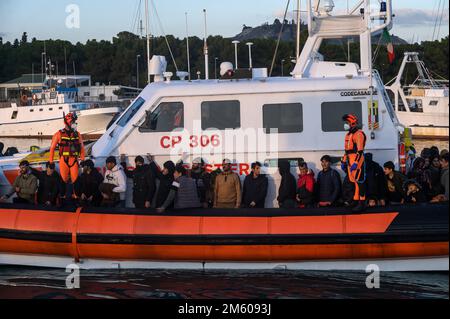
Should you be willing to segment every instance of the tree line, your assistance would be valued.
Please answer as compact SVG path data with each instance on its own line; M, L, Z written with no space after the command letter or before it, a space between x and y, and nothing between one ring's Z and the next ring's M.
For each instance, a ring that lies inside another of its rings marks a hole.
M0 37L0 84L25 74L41 73L42 52L46 51L47 55L56 66L53 73L65 74L66 66L68 74L78 74L91 75L94 82L117 84L132 86L136 86L137 64L140 71L139 81L141 85L146 82L146 39L129 32L121 32L110 41L89 40L84 44L79 42L75 44L62 40L38 40L34 37L30 42L26 32L21 38L12 42L4 42ZM375 60L375 68L379 70L384 82L391 80L398 72L405 51L417 51L428 69L447 79L449 75L448 59L449 53L448 36L438 41L429 41L405 45L395 46L396 59L393 65L389 64L385 45L380 48ZM230 39L219 36L210 36L208 40L210 63L210 78L214 78L222 61L234 62L234 47ZM276 46L276 40L268 39L255 39L252 50L253 66L270 68ZM273 72L274 76L289 74L295 65L290 61L295 57L296 43L291 41L284 41L280 43ZM204 40L192 36L189 40L190 46L191 77L196 78L198 70L204 78ZM168 36L167 41L170 45L174 58L179 70L187 71L186 40ZM348 61L348 45L344 40L341 44L329 43L322 45L321 52L328 61ZM156 37L151 40L151 54L166 56L168 63L168 71L176 72L165 38ZM239 47L238 62L241 69L249 66L248 48L243 42ZM350 43L350 60L359 64L359 43ZM308 31L303 31L301 47L305 43ZM414 70L407 74L411 81L417 76ZM373 51L377 50L377 44L373 44Z

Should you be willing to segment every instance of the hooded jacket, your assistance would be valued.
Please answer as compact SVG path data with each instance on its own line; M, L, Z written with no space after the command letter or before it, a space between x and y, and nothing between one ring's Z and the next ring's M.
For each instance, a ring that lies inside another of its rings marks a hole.
M122 166L127 177L133 179L133 202L137 208L142 208L147 201L151 203L155 193L156 189L155 177L150 166L146 165L136 167L134 170L130 170L126 167L126 163L121 163L121 167Z
M90 173L82 173L78 179L75 186L76 193L79 198L83 194L88 198L93 197L92 205L97 206L101 204L102 198L99 188L102 183L104 179L102 175L98 171L96 168L93 168Z
M159 185L156 193L155 204L157 208L162 207L166 200L170 192L174 179L173 175L175 170L175 164L170 161L164 163L164 167L168 169L169 173L166 175L163 174L157 164L153 160L150 164L150 167L154 175L159 181ZM166 208L173 208L173 205Z
M385 176L383 168L377 163L373 159L373 155L369 153L365 155L366 167L366 197L370 200L386 200L386 195L387 189L386 187Z
M284 202L289 200L295 202L296 198L296 190L297 190L295 177L291 174L290 169L291 169L289 161L281 161L279 164L279 169L281 177L281 181L278 194L279 194L277 199L281 207Z
M107 184L111 184L115 186L112 191L119 194L120 196L120 200L122 201L126 199L126 193L127 187L126 180L126 176L124 172L122 167L120 165L116 165L112 170L107 170L105 173L105 177L103 183Z

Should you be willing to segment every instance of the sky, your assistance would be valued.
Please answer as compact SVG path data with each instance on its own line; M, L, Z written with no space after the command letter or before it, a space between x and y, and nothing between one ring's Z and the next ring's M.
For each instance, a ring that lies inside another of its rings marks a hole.
M85 43L88 39L109 40L119 32L126 31L138 33L139 17L144 18L144 0L0 0L0 36L7 42L21 37L23 32L27 32L30 39L34 37L38 39L60 39ZM186 13L188 13L189 34L203 37L203 8L208 10L208 34L231 37L241 32L243 25L257 26L267 22L272 23L275 18L282 18L287 1L283 0L149 0L151 12L150 31L154 35L171 34L184 39L186 32ZM449 0L393 0L394 12L396 16L392 33L410 42L415 41L431 40L434 32L435 38L449 35L449 19L448 14ZM336 10L346 10L348 1L350 6L358 1L355 0L335 0ZM434 27L439 7L445 8L440 29ZM291 0L291 17L297 1ZM161 27L155 15L155 7L161 20ZM303 9L306 5L306 0L301 0ZM79 20L75 19L79 9ZM142 7L139 14L138 7Z

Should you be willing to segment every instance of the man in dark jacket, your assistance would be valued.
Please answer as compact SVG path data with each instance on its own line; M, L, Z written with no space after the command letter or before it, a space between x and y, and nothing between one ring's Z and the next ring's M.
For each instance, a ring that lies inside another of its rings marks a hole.
M93 160L86 160L81 163L82 173L78 179L75 186L75 191L80 202L79 202L81 206L85 206L100 207L102 200L102 195L99 189L100 186L103 182L103 177L100 173L95 167Z
M295 177L292 175L290 162L286 160L280 160L279 163L279 172L281 176L281 181L279 189L278 198L277 198L280 208L295 208L296 204L296 200L297 186Z
M251 165L252 171L249 175L247 175L244 181L242 200L242 207L247 208L264 208L268 189L268 180L266 176L261 173L261 168L262 166L260 162L256 162Z
M387 189L386 190L387 183L386 185L384 170L377 162L373 161L373 153L366 153L366 194L368 201L368 207L382 206L386 205L386 195Z
M127 168L125 156L123 154L121 157L121 164L124 170L125 174L128 178L133 179L133 202L136 208L141 209L151 208L151 204L156 190L156 185L155 176L150 166L151 165L145 165L144 157L140 156L135 157L135 170L130 170Z
M55 163L46 163L46 171L41 171L31 168L32 174L37 177L39 182L38 191L38 203L42 205L51 206L56 206L58 197L60 195L61 189L62 181L59 175L55 170Z
M404 191L403 186L406 180L406 177L398 171L395 171L395 166L393 162L388 162L384 164L385 180L387 188L387 198L390 204L395 205L404 203L405 194Z
M156 193L155 202L155 207L158 208L162 207L169 195L174 179L175 165L172 161L168 161L163 164L163 168L161 171L156 163L153 156L149 154L148 158L150 167L154 175L159 181L159 185ZM169 209L173 208L173 203L171 203L171 206L165 208Z
M211 177L209 173L205 169L205 161L201 158L197 158L193 160L191 169L188 174L195 182L197 186L197 192L201 203L204 208L207 208L209 205L208 193L208 189L211 183Z
M335 170L331 168L331 156L326 155L321 158L321 163L323 170L319 172L317 179L317 187L319 207L324 207L335 206L339 198L341 191L341 179L339 173Z

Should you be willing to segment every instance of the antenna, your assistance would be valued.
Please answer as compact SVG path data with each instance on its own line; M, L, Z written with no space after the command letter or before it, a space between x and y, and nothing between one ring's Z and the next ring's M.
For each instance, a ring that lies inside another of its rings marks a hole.
M150 45L149 26L149 15L148 0L145 0L145 8L146 22L145 29L147 41L147 69L148 83L149 85L151 81L150 72Z
M235 48L235 68L237 71L238 67L238 44L241 42L237 40L231 42L234 44Z
M204 47L205 65L205 79L208 80L209 80L209 60L207 38L207 14L206 9L203 9L204 14L205 26L205 30Z
M185 13L186 19L186 36L187 54L187 60L188 74L189 81L191 81L191 73L190 56L189 38L188 20L188 14L187 12Z

